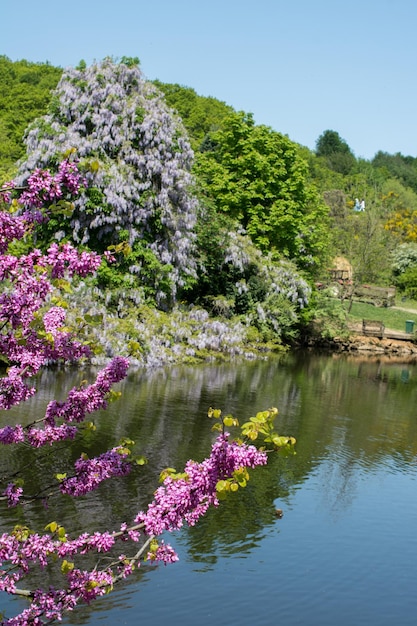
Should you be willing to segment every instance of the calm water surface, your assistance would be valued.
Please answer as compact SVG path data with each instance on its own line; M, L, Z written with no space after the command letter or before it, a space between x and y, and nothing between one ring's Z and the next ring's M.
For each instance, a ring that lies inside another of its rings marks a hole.
M417 456L417 365L411 364L307 354L291 355L276 361L131 373L120 387L122 398L96 418L98 444L87 436L79 449L63 449L58 461L43 459L39 472L60 471L83 450L92 454L128 435L138 443L138 451L148 456L151 462L132 477L104 485L100 491L78 501L53 503L46 512L41 506L21 513L21 521L33 527L56 519L74 534L83 527L116 528L122 519L129 521L152 495L160 469L169 465L179 469L188 458L203 459L213 438L206 414L209 406L216 406L244 420L269 406L279 407L279 432L297 437L297 456L288 459L272 458L269 466L253 473L249 486L212 512L197 526L168 537L180 555L180 562L171 566L141 567L139 573L104 599L67 617L64 623L97 625L149 623L187 626L272 625L279 623L290 626L415 625L417 618ZM80 380L80 372L46 372L40 382L40 396L29 406L0 417L29 421L43 409L48 399ZM24 603L0 597L10 615ZM12 517L7 511L1 521L3 530L10 527ZM2 461L12 466L18 460L7 451ZM277 506L285 511L282 520L275 517ZM33 480L36 486L39 475L34 471Z

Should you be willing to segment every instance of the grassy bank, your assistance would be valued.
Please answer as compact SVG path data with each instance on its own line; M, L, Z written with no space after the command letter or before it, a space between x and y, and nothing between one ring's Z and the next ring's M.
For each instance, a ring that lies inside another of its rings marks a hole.
M358 322L364 319L368 319L379 320L384 323L385 327L395 330L406 331L406 320L415 320L415 329L417 329L417 301L408 300L406 301L397 303L398 307L415 311L415 313L391 307L387 308L381 307L376 307L372 305L358 302L354 302L350 313L348 317L348 322Z

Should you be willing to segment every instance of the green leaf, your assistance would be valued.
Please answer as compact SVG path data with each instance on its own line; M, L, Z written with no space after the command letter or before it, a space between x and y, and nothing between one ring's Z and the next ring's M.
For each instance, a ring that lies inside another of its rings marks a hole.
M149 559L153 560L155 559L155 555L159 547L159 544L157 540L156 539L152 539L152 540L150 543L148 555L150 552L150 556L147 558L151 558Z
M70 562L65 559L64 559L61 565L61 569L62 573L66 574L73 570L74 568L74 563L72 562Z
M66 532L64 527L60 526L59 525L58 532L58 536L61 541L64 539L65 539Z
M159 479L160 482L162 482L169 476L175 475L177 473L176 472L175 468L169 467L161 471Z
M280 436L276 435L277 436L273 437L273 442L275 446L279 447L283 447L289 444L289 438L284 436Z
M216 492L219 493L223 492L228 491L229 487L229 485L228 481L224 480L219 480L216 485Z
M20 525L16 525L13 530L12 535L19 541L26 541L31 534L33 534L33 530L32 532L27 526Z
M103 315L101 314L85 314L84 317L84 321L90 325L95 326L101 325L103 321Z
M60 278L58 279L54 279L52 282L55 287L67 293L72 293L72 291L70 283L67 280Z
M127 437L123 437L119 442L119 445L124 446L134 445L135 443L135 441Z

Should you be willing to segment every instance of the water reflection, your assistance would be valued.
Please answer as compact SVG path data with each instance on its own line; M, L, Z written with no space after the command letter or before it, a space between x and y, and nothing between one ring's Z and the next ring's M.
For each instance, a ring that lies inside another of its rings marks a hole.
M297 458L285 461L285 466L265 474L265 492L270 494L269 508L278 496L279 476L285 476L285 483L294 487L305 480L318 464L326 460L338 475L333 481L339 491L361 467L364 472L382 464L388 468L408 467L417 452L417 426L414 416L417 382L415 367L376 360L292 354L278 360L236 365L187 367L147 372L132 372L119 387L122 392L122 399L94 417L97 429L94 435L88 433L70 447L63 445L58 459L45 451L41 452L32 476L34 490L40 489L45 473L64 471L83 450L91 456L115 444L121 437L128 436L137 441L137 450L151 459L149 465L127 480L115 481L82 500L89 502L89 516L94 524L100 520L107 525L112 518L126 511L123 501L138 508L143 507L155 488L155 482L161 468L168 466L180 468L188 458L203 459L214 437L206 416L208 406L216 406L243 419L268 406L279 406L278 428L282 433L294 435L298 439ZM54 397L62 398L70 387L94 373L71 370L45 371L38 380L39 394L24 406L2 415L3 422L8 418L29 422L44 411L48 400ZM30 464L32 452L27 448L14 453L7 449L2 463L16 470L19 463ZM66 504L65 513L78 511L77 529L87 523L82 514L84 506ZM267 501L253 503L255 509L268 510ZM260 499L263 491L259 486L250 497ZM101 516L103 510L114 509L114 515ZM235 506L246 506L244 495ZM261 514L259 520L261 527L265 520Z
M271 406L279 407L278 429L297 438L297 455L288 459L273 457L269 466L256 472L247 488L208 515L197 527L184 530L173 538L185 564L178 566L188 585L197 585L198 577L224 576L225 562L232 570L234 561L241 563L240 575L248 575L256 559L262 554L262 567L285 589L288 596L294 598L295 590L288 586L291 579L296 586L303 575L292 568L302 568L303 552L316 560L326 571L336 567L332 560L344 541L331 548L331 539L346 532L346 519L355 528L372 528L367 535L359 535L358 541L372 541L378 546L388 545L387 533L397 534L396 526L411 514L409 504L416 478L417 422L415 414L417 386L417 370L414 363L338 355L329 356L305 353L287 355L275 360L255 363L173 368L148 372L132 372L120 386L122 399L94 417L97 428L95 439L87 434L70 447L64 447L58 460L46 455L37 459L32 478L34 490L51 472L63 471L83 450L92 456L127 435L137 442L137 451L149 457L150 463L127 478L103 485L98 491L76 501L53 500L48 511L39 504L24 509L20 514L22 523L41 528L55 518L69 530L114 528L123 520L129 521L151 499L160 470L167 466L181 468L189 457L200 460L205 456L214 437L207 416L208 406L215 406L242 419ZM156 579L174 574L150 573L143 567L137 577L92 609L81 610L67 620L76 623L106 619L111 623L112 610L130 612L139 600L143 605ZM31 420L44 409L48 400L55 396L63 397L67 388L93 373L68 370L44 372L38 382L40 393L28 405L11 412L12 420ZM0 462L2 472L31 461L31 450L23 449L17 453L6 450ZM288 624L332 623L341 616L333 613L333 622L324 618L319 622L300 614L291 621L293 613L288 607ZM373 517L383 493L386 497L389 516L381 522ZM342 579L357 577L360 560L355 547L356 561L347 560L352 572L344 571ZM286 579L278 572L269 545L285 560ZM11 527L12 515L6 511L0 523L3 529ZM284 510L283 520L277 520L274 509L278 506ZM239 624L249 624L249 612L239 617ZM261 593L263 579L254 583L255 593ZM173 592L165 592L175 604L175 586L173 582ZM407 550L400 538L396 537L399 550ZM141 617L152 619L152 613L145 610ZM258 623L269 623L266 616L259 616ZM315 587L311 581L304 581L307 590ZM314 548L307 540L310 533L315 540ZM411 540L405 527L402 533ZM384 528L383 538L378 527Z

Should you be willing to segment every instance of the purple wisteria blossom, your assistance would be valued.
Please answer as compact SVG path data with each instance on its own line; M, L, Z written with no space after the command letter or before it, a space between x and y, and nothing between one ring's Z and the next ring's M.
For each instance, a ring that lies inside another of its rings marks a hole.
M191 191L193 184L191 173L193 154L184 129L179 120L164 102L163 96L154 85L144 79L139 67L106 60L83 69L66 68L56 90L53 112L38 121L26 135L27 157L20 170L18 184L29 184L33 190L25 195L35 208L56 193L56 185L73 192L81 190L68 232L75 242L87 243L93 238L118 243L118 233L127 231L130 245L138 241L152 252L158 260L169 268L170 293L160 293L160 299L175 300L177 290L195 276L195 228L197 209L197 202ZM64 162L54 178L42 173L42 169L51 165L58 156L76 148L79 158L95 164L86 172L86 181L74 180L70 162ZM100 191L102 199L93 207L88 192L81 189L85 184ZM142 272L141 264L132 264L130 270L133 274Z

